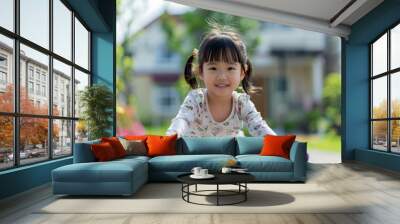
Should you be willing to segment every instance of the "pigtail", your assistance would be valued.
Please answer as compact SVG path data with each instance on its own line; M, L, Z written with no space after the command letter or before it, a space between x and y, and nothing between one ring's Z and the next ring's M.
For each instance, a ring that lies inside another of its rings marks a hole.
M247 70L245 70L245 76L242 81L242 85L243 89L247 94L254 93L258 93L261 88L253 86L250 80L251 79L252 71L252 64L249 59L246 60Z
M188 59L185 66L184 75L186 82L190 85L192 89L196 89L198 86L196 78L194 74L193 73L192 66L195 55L196 54L192 54Z

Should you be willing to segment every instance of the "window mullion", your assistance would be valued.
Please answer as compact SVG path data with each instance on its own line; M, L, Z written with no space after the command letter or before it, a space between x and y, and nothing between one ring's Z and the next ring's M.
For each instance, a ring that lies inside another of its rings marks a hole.
M372 43L369 48L370 50L370 55L369 60L370 64L369 69L370 67L369 76L369 84L370 88L369 95L369 119L370 117L369 128L370 133L369 135L370 139L369 143L370 145L370 149L373 149L373 127L373 120L372 122L373 116L373 81L372 77L373 67L373 62L372 58L373 54L373 50Z
M387 91L388 103L387 107L388 111L388 118L392 118L391 113L391 73L390 73L386 76L388 77L387 82L388 88L387 86L388 93ZM390 71L390 59L391 61L390 54L390 47L391 49L390 42L390 34L391 36L390 28L387 34L387 71ZM388 122L388 129L387 127L388 135L388 152L391 152L391 142L392 144L391 135L391 125L392 121L390 119Z
M370 91L369 104L370 116L370 124L369 122L370 128L369 127L370 135L370 149L373 149L374 145L373 143L374 139L373 132L373 123L372 119L374 118L373 115L373 98L374 88L373 81L372 77L373 67L374 66L372 62L373 61L372 59L374 51L373 45L371 43L370 48L370 56L369 58L371 67L370 65L370 70Z
M49 85L48 86L48 96L49 108L48 112L50 117L48 120L48 145L49 159L53 159L53 137L52 139L53 133L53 118L52 120L53 112L53 90L52 92L53 86L53 59L52 55L49 55L49 62L48 81ZM49 0L49 48L50 52L53 52L53 0Z
M72 112L71 117L75 118L75 22L74 20L75 16L75 12L73 11L72 10L71 19L72 26L71 31L71 36L72 34L71 43L72 48L71 51L71 56L73 66L71 68L71 85L72 97L71 114ZM72 130L71 135L71 145L72 155L74 154L75 132L75 128L77 120L73 120L71 126Z
M15 38L14 41L14 69L14 126L14 136L13 134L14 142L14 166L19 166L20 162L20 155L19 150L20 140L19 135L20 137L20 118L15 114L19 114L20 110L19 100L20 98L20 42L18 38ZM14 0L14 30L18 36L20 32L20 17L19 13L20 5L20 0Z

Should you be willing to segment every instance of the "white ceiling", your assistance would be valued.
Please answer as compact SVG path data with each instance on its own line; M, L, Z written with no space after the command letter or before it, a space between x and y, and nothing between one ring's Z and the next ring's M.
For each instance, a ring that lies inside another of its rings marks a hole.
M267 8L290 13L317 18L321 18L325 20L328 20L334 16L338 12L348 3L352 0L303 0L299 1L293 0L254 0L250 1L242 0L227 0L228 2L232 2L245 4L257 7Z
M347 38L351 31L350 27L359 19L384 1L382 0L168 0L178 3L190 6L195 7L222 12L234 15L247 17L264 21L287 25L299 28Z

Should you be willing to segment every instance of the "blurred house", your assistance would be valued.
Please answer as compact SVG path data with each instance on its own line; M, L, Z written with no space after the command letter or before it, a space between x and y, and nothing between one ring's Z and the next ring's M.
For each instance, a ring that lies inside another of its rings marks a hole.
M175 88L174 85L179 78L183 69L181 65L181 59L179 55L169 50L167 44L168 39L164 33L160 20L158 18L140 30L141 34L133 44L131 49L135 64L133 73L135 82L131 83L135 95L138 99L138 105L140 105L137 109L141 121L145 122L150 120L154 123L158 123L164 120L168 120L175 116L181 103L180 95Z
M282 127L284 121L291 116L299 116L321 104L324 77L327 73L340 71L340 39L322 34L270 23L262 23L260 34L261 42L251 60L254 68L253 79L253 84L264 89L259 94L251 96L253 101L263 117L269 121L273 121L276 127ZM143 119L151 119L154 124L170 119L176 115L182 100L174 86L180 75L183 75L183 66L179 55L168 50L167 44L168 40L162 29L161 22L158 18L142 28L140 35L131 48L135 63L133 74L135 77L132 86L138 99L139 113Z

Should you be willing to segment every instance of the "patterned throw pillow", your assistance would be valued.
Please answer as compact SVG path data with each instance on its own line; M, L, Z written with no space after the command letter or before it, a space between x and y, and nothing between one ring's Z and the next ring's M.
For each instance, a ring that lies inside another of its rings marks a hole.
M142 140L128 140L121 138L119 138L120 141L122 145L125 150L127 155L135 155L146 156L147 154L147 149L144 141Z

